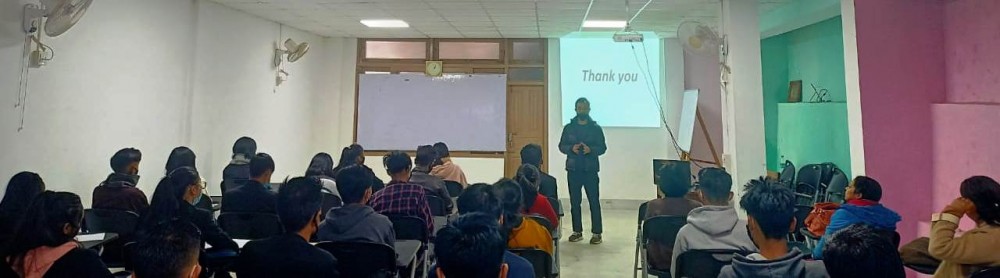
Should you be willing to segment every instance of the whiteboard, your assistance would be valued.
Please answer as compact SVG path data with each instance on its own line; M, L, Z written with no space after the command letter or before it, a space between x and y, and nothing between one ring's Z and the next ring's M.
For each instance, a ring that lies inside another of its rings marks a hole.
M690 153L691 149L693 135L698 103L699 94L699 90L686 90L684 94L683 98L679 128L678 143L683 151Z
M417 146L445 142L451 151L482 151L499 152L506 151L506 74L466 74L431 77L420 74L360 74L357 108L356 141L368 150L415 150Z

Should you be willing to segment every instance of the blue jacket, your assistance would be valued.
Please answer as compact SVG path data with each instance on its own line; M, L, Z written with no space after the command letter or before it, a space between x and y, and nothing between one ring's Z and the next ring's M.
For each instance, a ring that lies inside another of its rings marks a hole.
M901 217L895 212L879 204L867 206L861 206L849 204L844 204L831 216L831 221L826 230L813 251L813 259L817 260L822 259L822 253L826 241L836 232L853 224L860 223L871 225L875 228L896 231L896 223L901 222Z

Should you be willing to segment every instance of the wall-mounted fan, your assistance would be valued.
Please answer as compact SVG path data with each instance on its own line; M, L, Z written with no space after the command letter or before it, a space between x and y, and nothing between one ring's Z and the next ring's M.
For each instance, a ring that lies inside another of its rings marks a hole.
M29 66L36 68L43 66L54 57L54 53L51 48L41 42L40 30L50 37L55 37L64 33L74 26L83 16L93 0L41 0L40 5L28 4L24 6L23 26L24 30L28 35L30 40L26 43L34 42L35 46L29 55Z
M283 50L280 45L275 47L275 53L273 61L273 66L277 68L276 77L276 86L280 86L285 81L289 75L282 67L283 61L286 61L290 63L294 63L303 57L309 50L309 44L306 42L298 43L291 39L286 39L283 44L284 48Z
M723 43L723 39L713 30L710 27L695 21L684 21L679 25L677 33L678 38L686 51L690 53L705 56L709 56L718 54Z

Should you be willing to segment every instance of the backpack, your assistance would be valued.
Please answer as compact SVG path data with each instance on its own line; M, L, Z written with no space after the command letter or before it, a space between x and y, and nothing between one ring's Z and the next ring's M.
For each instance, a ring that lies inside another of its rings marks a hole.
M806 218L804 222L808 231L816 236L823 236L827 227L830 223L833 215L836 210L839 209L840 205L836 203L826 202L821 203L816 203Z

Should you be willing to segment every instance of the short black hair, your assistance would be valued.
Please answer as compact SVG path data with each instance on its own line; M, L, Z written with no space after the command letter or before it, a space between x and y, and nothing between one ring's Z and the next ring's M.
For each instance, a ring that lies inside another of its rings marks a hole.
M540 145L536 144L529 144L522 147L520 152L521 160L522 164L530 164L536 167L540 167L542 162L542 149Z
M879 183L875 179L865 176L858 176L853 180L854 188L854 192L857 194L861 194L862 199L868 200L876 202L880 201L882 194L882 189Z
M451 157L450 156L450 152L448 147L445 143L441 142L438 142L432 145L437 154L439 158Z
M411 170L413 165L411 160L408 154L404 152L400 151L393 151L383 156L383 164L385 168L389 174L395 174Z
M502 211L500 202L491 185L483 183L477 183L469 186L457 197L456 204L459 214L477 213L483 213L496 219L500 218Z
M587 103L585 104L590 105L590 103L588 99L584 97L580 97L575 101L575 105L579 105L581 103Z
M277 197L277 213L287 233L297 232L303 229L321 209L322 205L322 197L321 193L322 185L320 179L313 177L296 177L285 182L279 189Z
M232 150L234 158L237 155L241 155L246 158L252 157L257 151L257 144L255 140L249 137L244 136L237 139L234 143Z
M974 205L979 218L987 224L995 227L1000 225L1000 184L996 181L989 177L983 176L973 176L963 181L960 186L960 195L965 198L970 200Z
M115 173L123 173L127 170L129 165L133 163L139 163L142 157L141 153L138 149L132 148L125 148L118 151L111 157L110 161L110 165L112 169Z
M268 171L275 171L275 165L274 161L272 157L266 153L259 153L252 157L249 164L250 172L251 177L259 177Z
M373 177L364 167L357 165L352 165L340 170L335 178L337 189L343 202L346 204L360 203L364 197L366 191L372 187L373 181Z
M180 146L173 149L170 154L166 163L165 168L166 174L178 168L183 167L189 167L196 168L196 156L194 152L189 148L184 146Z
M437 153L433 146L429 145L422 145L417 148L416 152L416 156L414 160L414 163L419 166L429 166L434 163L437 158Z
M713 202L721 202L728 201L729 195L732 189L732 179L731 175L721 168L705 168L699 172L699 179L698 188L706 198Z
M680 163L667 163L658 169L657 174L659 183L658 188L665 196L674 198L678 197L682 197L690 191L690 166L687 166Z
M507 240L502 234L496 219L482 213L472 213L461 216L436 233L434 252L438 258L437 265L446 277L498 277L504 263L503 257L507 246Z
M765 237L771 239L783 239L789 232L789 227L795 217L794 213L796 201L794 193L781 183L760 177L762 178L749 181L746 187L745 193L740 202L740 206L747 212L748 216L753 218L758 224Z
M833 234L826 243L823 253L823 262L831 278L902 278L906 276L904 270L902 261L896 247L891 240L882 235L873 227L863 224L854 224Z
M135 264L133 270L136 277L147 278L165 278L186 277L187 273L183 273L198 263L199 255L201 248L201 235L197 227L185 220L173 220L157 225L154 229L150 229L136 243L132 250Z

